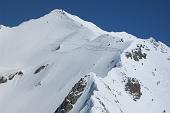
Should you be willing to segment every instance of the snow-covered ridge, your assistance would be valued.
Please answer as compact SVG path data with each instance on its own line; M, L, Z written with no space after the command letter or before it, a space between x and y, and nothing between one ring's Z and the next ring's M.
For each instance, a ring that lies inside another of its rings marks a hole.
M0 112L5 113L89 113L170 113L170 104L169 100L170 96L170 50L168 46L152 38L148 39L140 39L132 35L125 32L110 32L104 31L93 24L85 21L76 16L70 14L62 10L57 9L42 17L25 22L16 27L8 28L2 26L0 30L0 102Z

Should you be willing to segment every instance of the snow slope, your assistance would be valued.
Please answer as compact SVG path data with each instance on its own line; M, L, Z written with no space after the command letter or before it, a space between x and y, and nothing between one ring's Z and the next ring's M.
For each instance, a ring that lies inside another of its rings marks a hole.
M170 49L163 43L156 41L152 38L148 39L140 39L134 36L124 32L106 32L94 25L64 11L60 10L54 10L43 17L25 22L16 27L11 28L0 25L0 30L0 100L0 113L84 113L169 113L170 111L170 57Z

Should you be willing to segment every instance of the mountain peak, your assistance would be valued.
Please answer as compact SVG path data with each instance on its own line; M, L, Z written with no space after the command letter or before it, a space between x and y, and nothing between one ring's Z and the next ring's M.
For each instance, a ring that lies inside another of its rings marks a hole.
M42 17L25 22L18 26L3 30L5 27L1 25L0 34L0 101L0 109L2 113L84 113L165 113L169 113L170 97L170 75L170 49L162 43L151 38L149 39L141 39L125 32L108 32L101 29L92 23L83 20L62 10L57 9Z

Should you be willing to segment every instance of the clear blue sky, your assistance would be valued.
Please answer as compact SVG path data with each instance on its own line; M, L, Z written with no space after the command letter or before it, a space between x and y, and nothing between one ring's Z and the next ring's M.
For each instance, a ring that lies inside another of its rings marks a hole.
M160 40L170 46L170 0L0 0L0 24L8 26L15 26L25 21L33 18L37 18L42 16L57 8L62 9L70 13L78 16L81 18L92 22L103 29L109 31L125 31L132 34L142 38L142 37L147 38L151 36L155 37L156 39Z

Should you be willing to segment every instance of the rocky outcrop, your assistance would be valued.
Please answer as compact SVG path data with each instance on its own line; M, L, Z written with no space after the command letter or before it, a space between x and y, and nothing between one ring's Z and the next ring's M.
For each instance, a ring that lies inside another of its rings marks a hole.
M23 75L23 72L22 71L18 71L18 72L10 74L8 77L9 80L11 80L17 75Z
M134 49L130 52L126 52L125 55L128 59L129 58L136 60L134 61L139 61L141 59L146 59L147 54L142 52L142 48L144 48L144 46L142 45L137 45L137 48ZM148 50L150 49L145 49Z
M5 83L9 80L11 80L16 76L18 75L22 76L23 74L23 72L22 71L19 71L17 72L12 73L8 74L10 73L2 75L0 78L0 84Z
M41 71L46 68L49 64L45 64L47 65L43 65L36 69L34 73L35 74L39 73Z
M7 78L3 76L1 76L0 79L0 84L5 83L7 82Z
M128 77L125 79L125 91L131 95L134 101L138 101L136 100L140 99L141 95L142 95L141 90L141 86L139 82L136 78L132 78Z
M61 105L59 106L55 112L56 113L68 113L73 107L73 106L77 101L82 94L87 84L87 80L86 82L85 78L81 78L74 86L69 93L65 98Z

